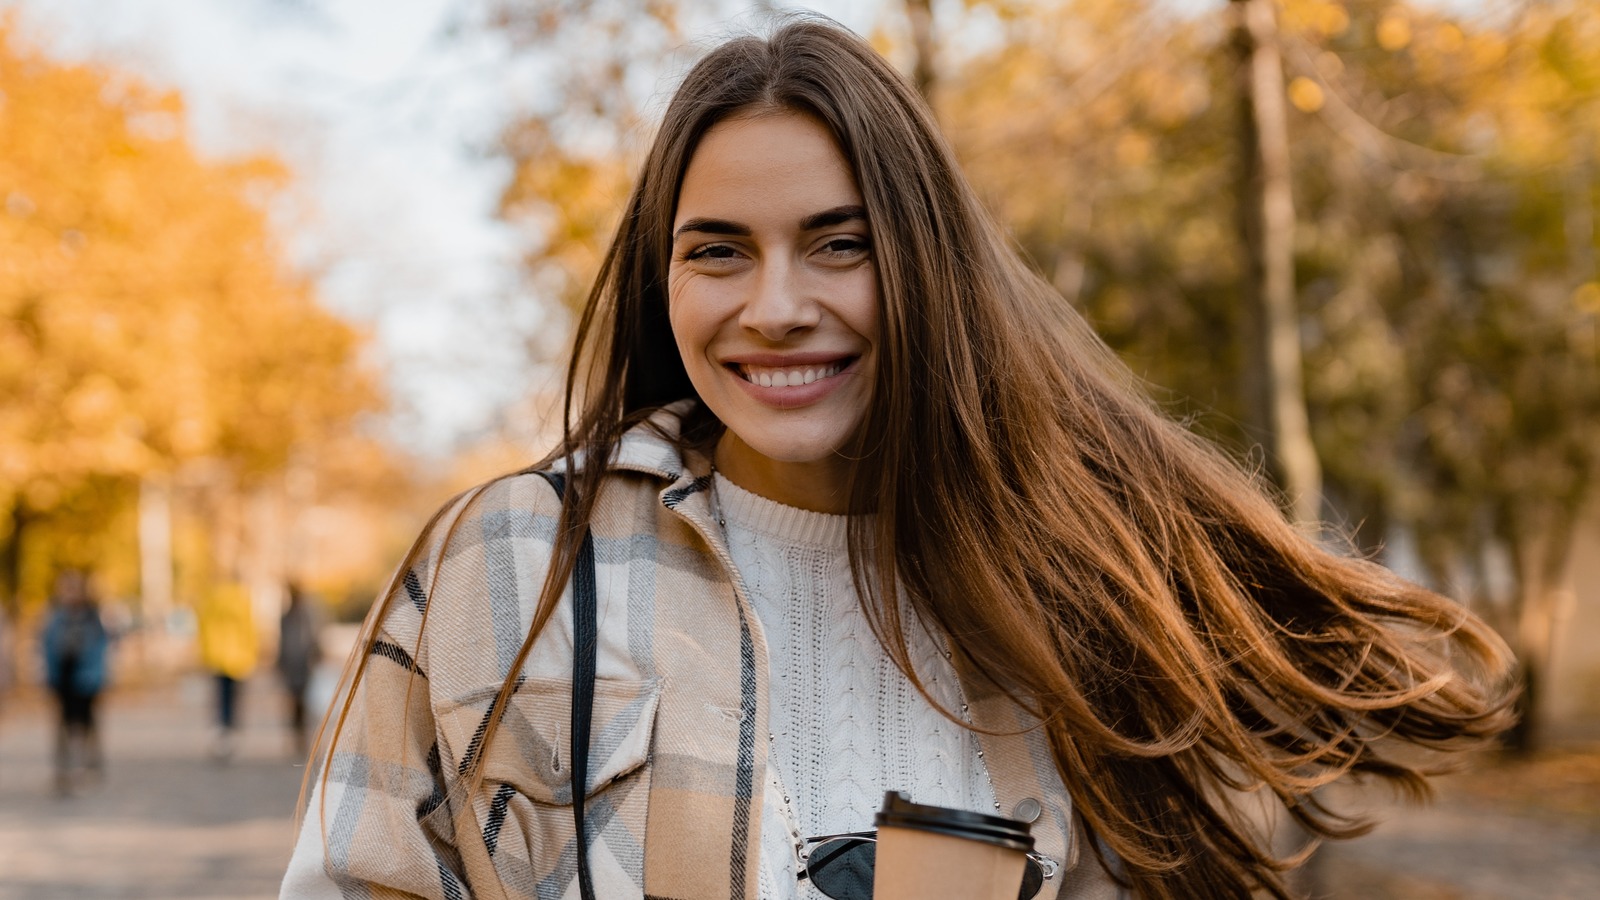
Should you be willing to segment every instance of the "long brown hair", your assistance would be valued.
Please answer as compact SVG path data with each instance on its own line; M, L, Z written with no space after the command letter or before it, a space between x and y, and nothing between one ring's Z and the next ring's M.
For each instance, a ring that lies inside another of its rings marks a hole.
M852 520L852 561L863 606L885 651L912 677L901 609L946 634L962 675L997 686L1042 724L1077 812L1140 895L1153 898L1237 897L1259 889L1287 898L1282 862L1229 801L1263 788L1313 835L1349 837L1363 825L1324 807L1312 791L1345 773L1368 774L1425 794L1425 770L1391 745L1462 750L1506 728L1505 644L1462 607L1368 562L1331 552L1287 522L1266 486L1154 408L1130 374L1057 294L1029 269L978 202L920 97L868 44L832 22L806 17L786 19L768 38L739 37L713 50L690 71L669 106L580 319L568 378L562 446L540 465L581 453L557 546L533 625L496 704L499 710L564 585L621 435L664 405L695 396L675 346L667 315L671 223L681 179L702 135L729 116L794 110L826 124L853 167L872 226L881 304L881 362L867 423L854 441L851 507L878 513ZM702 404L686 416L682 442L707 447L721 428Z

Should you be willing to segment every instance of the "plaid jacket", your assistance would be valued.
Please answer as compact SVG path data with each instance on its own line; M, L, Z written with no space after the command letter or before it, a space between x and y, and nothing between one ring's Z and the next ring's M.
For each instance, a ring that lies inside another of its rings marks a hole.
M573 641L567 595L536 641L491 747L479 747L487 711L527 632L551 554L560 502L544 478L524 476L494 482L441 517L424 559L400 578L330 765L326 785L314 794L281 890L284 898L576 898L578 894L567 751ZM760 624L745 596L708 503L709 463L684 455L663 435L643 427L626 436L593 516L600 635L585 815L596 894L603 900L756 900L763 787L767 763L768 665ZM981 738L997 796L1005 811L1030 796L1045 810L1033 826L1038 851L1063 863L1059 896L1100 899L1119 895L1098 864L1072 840L1071 810L1038 728L1017 736ZM1005 731L1025 731L1009 702L974 695L969 700L976 724ZM469 798L460 774L475 754L484 753L484 786ZM671 434L677 418L668 410L653 422Z

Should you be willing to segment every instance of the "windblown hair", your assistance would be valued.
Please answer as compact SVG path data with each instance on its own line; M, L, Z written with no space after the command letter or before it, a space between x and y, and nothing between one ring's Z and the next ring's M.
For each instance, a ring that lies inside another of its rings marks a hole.
M901 622L905 610L947 637L960 672L999 688L1041 722L1076 810L1138 894L1150 898L1235 898L1259 890L1287 898L1283 861L1237 807L1244 793L1264 790L1313 835L1347 838L1366 827L1323 806L1314 790L1348 773L1371 775L1425 795L1427 770L1397 748L1460 750L1482 743L1508 726L1505 644L1462 607L1366 561L1332 553L1289 523L1265 485L1156 409L1128 371L1055 292L1027 267L967 184L922 99L866 42L828 21L787 19L768 38L744 37L721 45L695 65L670 103L578 324L568 379L563 445L544 463L584 455L562 513L562 536L516 673L569 577L609 460L625 432L668 403L695 397L668 323L667 273L676 200L689 160L706 131L729 117L799 112L826 125L855 173L871 225L881 307L878 375L866 423L852 445L851 509L877 513L852 519L852 562L862 603L886 652L915 682ZM703 450L722 427L699 403L686 418L682 441Z

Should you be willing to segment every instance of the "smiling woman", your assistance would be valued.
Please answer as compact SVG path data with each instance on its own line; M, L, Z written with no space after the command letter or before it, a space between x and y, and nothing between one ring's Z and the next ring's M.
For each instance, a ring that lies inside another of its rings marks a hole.
M1445 751L1478 745L1505 727L1504 647L1482 623L1451 602L1364 561L1333 554L1291 526L1263 489L1222 455L1158 413L1082 321L1022 262L977 202L917 94L865 42L829 22L803 18L715 49L691 71L669 106L579 323L560 448L547 459L461 495L435 515L368 620L283 895L862 899L875 889L873 815L888 790L1030 838L1018 898L1237 898L1257 891L1290 896L1270 840L1248 813L1263 796L1316 836L1348 837L1361 826L1320 804L1315 789L1350 773L1425 790L1424 769L1404 744Z

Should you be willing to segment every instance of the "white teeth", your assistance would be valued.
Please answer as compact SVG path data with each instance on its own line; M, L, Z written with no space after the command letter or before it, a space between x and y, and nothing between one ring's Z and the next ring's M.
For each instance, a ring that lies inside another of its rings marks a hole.
M741 374L747 381L765 387L785 387L806 385L838 374L845 366L841 363L836 363L825 367L797 369L773 369L748 366L742 367Z

